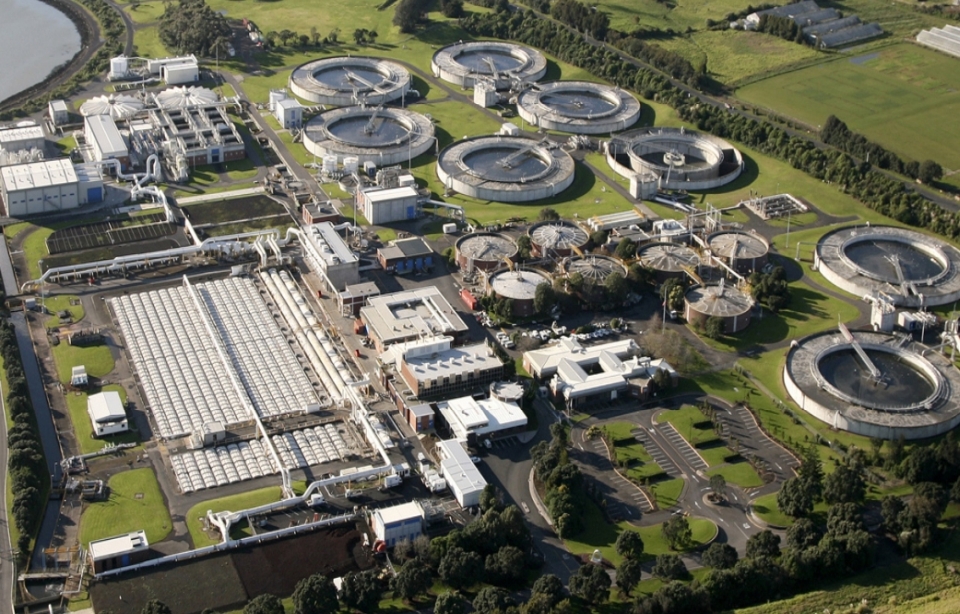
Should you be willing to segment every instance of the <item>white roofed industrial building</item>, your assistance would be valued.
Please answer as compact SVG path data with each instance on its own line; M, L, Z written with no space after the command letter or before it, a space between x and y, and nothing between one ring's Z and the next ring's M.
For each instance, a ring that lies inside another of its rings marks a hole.
M120 567L124 567L146 560L150 555L149 545L145 532L141 530L122 535L91 541L88 547L89 557L93 564L94 573L99 573Z
M87 411L92 423L94 433L97 437L129 431L127 417L119 393L114 391L106 391L96 394L90 395L87 400Z
M100 161L115 159L125 166L129 163L129 154L127 145L114 120L108 115L92 115L84 118L84 136L95 160Z
M389 548L394 546L401 540L412 541L423 533L424 511L419 502L413 501L396 506L376 509L372 514L372 525L377 540L381 541Z
M583 346L575 339L568 337L563 337L556 344L535 350L524 352L523 357L523 366L534 378L546 378L555 374L561 361L566 358L584 366L598 363L601 354L610 353L620 358L626 357L639 352L639 347L634 340L630 339L619 340L591 346Z
M378 357L381 363L393 367L412 397L434 397L476 390L483 391L493 382L503 379L503 363L494 354L490 347L483 343L453 348L453 339L444 336L416 340L392 346Z
M354 285L360 281L359 268L359 258L340 235L331 222L322 222L308 227L306 231L307 239L304 244L306 255L312 262L314 269L319 268L325 278L330 289L336 291L342 291L349 285Z
M456 344L465 339L469 329L461 317L435 286L422 288L383 295L371 298L368 305L360 310L360 317L366 325L368 334L374 341L378 350L382 352L390 345L421 338L443 335L451 336Z
M100 202L103 197L103 182L99 170L82 165L74 166L69 158L63 158L8 166L0 168L0 196L3 200L5 214L12 217L21 217L76 208L89 202Z
M439 402L437 407L449 428L453 437L460 441L466 441L471 434L478 437L492 436L505 431L510 431L527 426L528 419L518 405L493 398L479 400L468 396Z
M43 150L45 142L45 138L43 129L40 125L30 126L16 127L0 129L0 150L11 152L23 150L36 149Z
M372 224L380 224L413 219L417 216L419 195L415 187L408 186L394 188L382 189L374 189L358 192L357 199L358 203L363 209L363 216Z
M438 441L437 448L440 459L441 473L446 480L448 486L458 502L464 508L473 507L479 505L480 497L486 483L480 472L460 443L456 440Z

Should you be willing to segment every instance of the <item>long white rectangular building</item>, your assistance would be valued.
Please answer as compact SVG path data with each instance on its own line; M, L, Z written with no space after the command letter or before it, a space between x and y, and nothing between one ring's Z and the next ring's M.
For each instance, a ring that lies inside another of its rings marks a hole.
M127 145L113 119L107 115L91 115L84 118L84 136L94 155L95 160L100 161L115 159L125 166L129 163L129 154Z
M479 505L480 495L487 484L480 472L460 443L456 440L438 441L437 448L440 459L441 472L447 482L448 486L458 502L464 508L471 507Z
M23 150L36 149L43 150L45 142L44 130L40 125L34 126L17 127L0 129L0 150L11 152Z

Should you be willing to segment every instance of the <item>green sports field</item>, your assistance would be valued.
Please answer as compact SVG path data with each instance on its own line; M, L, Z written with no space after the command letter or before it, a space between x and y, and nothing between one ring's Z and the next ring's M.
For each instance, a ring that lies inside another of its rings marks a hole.
M960 169L960 150L956 147L960 132L960 60L914 45L904 43L826 63L761 81L738 90L737 95L744 100L798 119L815 127L821 125L830 114L834 114L856 131L909 159L920 160L932 158L948 169Z

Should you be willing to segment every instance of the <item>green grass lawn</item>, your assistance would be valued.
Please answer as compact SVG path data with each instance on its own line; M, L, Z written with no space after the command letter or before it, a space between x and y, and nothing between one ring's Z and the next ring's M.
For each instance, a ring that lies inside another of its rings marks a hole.
M65 339L61 339L60 343L52 348L52 353L56 362L59 376L62 382L70 383L72 366L84 365L89 376L99 378L107 375L114 369L114 360L109 348L105 345L100 345L85 347L74 346L67 343Z
M86 548L90 541L118 535L138 530L144 530L149 543L153 544L163 540L168 534L172 527L171 519L155 476L152 469L142 468L115 474L108 482L110 494L109 500L88 504L83 512L80 523L80 543Z
M709 442L717 441L718 437L712 427L709 419L695 407L691 405L685 405L675 410L665 410L657 415L656 420L658 424L670 423L686 441L695 447Z
M685 483L682 478L674 478L653 483L649 488L656 501L658 508L662 509L666 509L677 505Z
M753 511L760 519L772 525L783 527L791 526L794 522L793 518L785 514L780 511L777 502L777 493L771 493L757 498L753 501Z
M55 328L61 325L60 319L57 314L61 311L65 310L70 312L73 323L81 321L85 315L85 311L77 296L71 295L57 295L46 297L43 302L47 310L53 314L46 320L45 325L48 328Z
M236 511L250 508L280 500L281 490L279 486L273 486L236 495L224 497L203 502L192 507L187 514L187 525L195 549L219 543L219 539L212 538L204 532L201 518L205 516L207 511L219 512L224 511Z
M745 100L798 119L814 127L821 125L833 113L856 131L909 159L920 160L932 158L951 170L960 168L960 151L953 145L960 137L960 99L956 95L960 82L960 75L954 58L914 44L902 43L857 56L841 55L837 60L758 82L738 90L737 95Z
M716 475L722 475L728 484L733 484L743 488L755 488L763 485L763 481L749 462L745 461L724 464L712 468L707 471L707 475L711 476Z
M143 1L138 3L138 6L134 7L128 4L124 9L130 16L133 21L138 24L149 23L159 20L164 11L164 2L157 0L151 1Z
M172 56L174 54L167 50L160 40L158 30L154 27L138 29L134 31L134 44L136 53L139 57L152 58L160 58Z
M613 452L617 463L621 465L621 471L628 477L639 483L644 483L663 474L663 470L646 451L642 444L635 439L631 433L632 429L637 428L630 422L616 422L604 426L608 439L614 443Z
M122 402L126 404L126 392L120 385L108 385L101 388L93 387L85 392L67 392L65 396L76 439L80 446L82 455L98 451L108 444L133 443L139 442L139 435L135 431L98 438L94 438L87 408L88 395L100 392L112 391L119 392Z
M586 528L581 534L572 539L564 540L564 544L572 554L591 554L598 548L605 559L619 566L623 559L615 552L615 541L622 530L636 530L643 538L645 558L649 559L661 554L673 553L662 535L660 524L641 528L637 528L625 521L615 525L607 523L600 509L592 503L587 503L584 521ZM714 538L717 532L717 527L711 520L689 517L693 543L688 550L694 550Z
M707 464L711 467L727 462L727 459L735 455L725 444L718 440L713 442L696 447L698 452Z

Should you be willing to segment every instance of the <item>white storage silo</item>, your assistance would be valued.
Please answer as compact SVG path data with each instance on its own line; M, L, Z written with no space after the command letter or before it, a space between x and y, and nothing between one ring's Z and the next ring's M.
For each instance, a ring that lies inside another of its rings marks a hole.
M336 172L338 164L336 155L328 155L323 157L322 167L322 171L327 174L332 174Z
M128 72L128 59L124 56L118 56L111 59L110 64L110 68L109 79L112 80L124 78Z
M349 174L350 173L356 173L359 168L359 158L355 156L349 156L344 158L343 165L344 163L344 172Z

